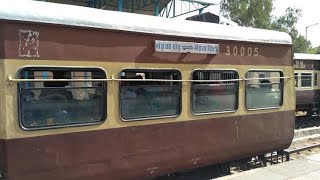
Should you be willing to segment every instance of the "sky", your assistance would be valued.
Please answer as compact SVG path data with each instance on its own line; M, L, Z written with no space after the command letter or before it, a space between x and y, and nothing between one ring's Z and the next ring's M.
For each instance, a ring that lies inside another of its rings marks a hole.
M273 15L275 16L279 16L284 15L287 8L289 7L293 7L298 8L302 10L301 16L296 26L300 35L305 36L306 36L306 27L314 24L319 23L318 25L312 26L308 28L308 40L311 41L313 47L317 47L320 46L320 0L274 0L274 8ZM205 12L209 11L214 13L219 14L219 5L215 5L217 6L212 6L206 9ZM204 1L219 4L221 0L201 0ZM185 17L188 17L192 15L190 14L180 17L177 18L179 19L185 19ZM192 13L197 15L197 12Z
M317 47L320 46L320 8L319 10L320 5L320 1L318 0L275 0L274 5L275 9L274 11L274 15L279 16L285 14L285 10L289 7L294 7L298 8L302 10L301 16L296 26L296 27L301 35L305 36L306 34L306 27L314 24L319 23L319 24L308 28L308 35L307 37L309 41L311 41L313 47Z

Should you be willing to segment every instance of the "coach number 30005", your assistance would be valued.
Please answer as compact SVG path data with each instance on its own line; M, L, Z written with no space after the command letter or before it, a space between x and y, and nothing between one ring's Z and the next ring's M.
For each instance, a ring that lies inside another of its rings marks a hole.
M231 47L232 46L226 46L226 55L231 55L238 56L236 55L247 56L258 56L259 54L259 48L247 47L249 48L235 46Z

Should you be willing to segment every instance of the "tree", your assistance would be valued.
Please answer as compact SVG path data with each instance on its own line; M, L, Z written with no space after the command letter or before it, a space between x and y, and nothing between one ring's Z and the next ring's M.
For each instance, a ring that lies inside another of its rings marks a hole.
M290 34L290 35L297 36L298 34L298 32L294 25L295 25L301 16L301 11L302 10L289 7L289 8L286 9L286 14L277 18L273 18L275 19L271 22L271 27L270 25L269 29L286 32Z
M305 37L300 35L296 36L292 36L291 34L292 39L294 52L299 53L305 53L307 48L307 52L311 47L311 43L310 41L306 41ZM314 54L313 52L312 54Z
M320 46L313 48L309 48L307 51L307 53L312 54L320 54Z
M306 41L305 37L300 35L295 27L295 25L301 16L301 11L302 10L289 7L286 11L286 14L277 18L274 18L274 19L271 24L270 29L284 32L289 33L292 39L293 44L294 52L303 52L311 46L311 41Z
M309 49L311 44L310 41L307 42L304 37L300 35L295 27L295 25L301 16L301 10L299 9L288 7L285 15L278 17L273 17L271 13L273 9L273 0L222 0L220 6L220 10L222 15L228 18L242 26L252 27L266 29L275 30L289 33L291 35L294 49L294 52L305 52L305 49Z
M273 9L273 0L221 0L220 9L222 15L237 23L241 26L260 28L267 29L270 27L270 23L272 18L271 13Z

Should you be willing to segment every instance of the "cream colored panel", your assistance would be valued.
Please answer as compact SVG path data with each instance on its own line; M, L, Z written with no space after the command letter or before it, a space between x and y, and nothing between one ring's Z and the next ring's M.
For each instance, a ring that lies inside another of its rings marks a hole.
M5 88L6 87L5 80L5 75L4 60L0 59L0 139L4 139L7 137L6 134L6 129L7 121L6 115L7 109L6 111ZM12 110L11 111L12 113Z
M297 73L299 77L298 78L298 87L294 88L298 91L313 90L319 90L320 88L320 71L318 70L294 70L294 73ZM312 87L301 87L301 74L304 73L312 73ZM317 85L315 86L314 87L315 76L317 76Z
M73 127L35 131L24 131L18 126L17 99L17 88L16 84L9 86L5 86L7 96L11 96L13 99L7 99L7 106L13 108L11 109L7 108L7 113L12 115L7 116L8 125L6 130L11 133L6 138L10 139L15 138L38 136L53 134L87 131L114 128L163 123L173 123L181 121L194 120L232 116L236 116L250 114L268 113L271 112L295 110L295 98L291 98L295 96L294 83L294 78L284 80L284 99L283 106L279 109L258 110L254 111L247 111L245 107L245 82L240 80L239 97L239 109L234 113L228 113L196 116L191 113L190 108L190 82L182 82L182 110L181 115L175 118L171 118L148 120L141 121L125 122L120 119L119 112L119 103L118 99L119 91L119 82L108 82L107 89L107 112L108 116L106 120L103 124L78 127ZM117 77L122 70L128 68L167 68L178 69L181 71L183 79L191 79L191 74L194 69L234 69L238 71L240 77L245 77L246 72L251 69L272 69L281 70L284 72L284 76L293 76L293 68L290 66L258 66L210 65L173 64L141 64L98 62L78 61L49 61L43 60L39 61L5 60L6 74L13 74L16 78L17 71L22 67L27 65L34 66L38 65L57 66L76 66L101 67L106 70L108 78Z

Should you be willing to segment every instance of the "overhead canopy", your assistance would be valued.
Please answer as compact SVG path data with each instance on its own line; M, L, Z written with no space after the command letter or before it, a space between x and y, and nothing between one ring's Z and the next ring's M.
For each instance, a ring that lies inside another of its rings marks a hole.
M80 6L91 7L95 8L102 9L117 11L129 12L141 14L154 15L158 15L160 12L171 0L38 0L40 1L44 1L57 3L64 4L76 5Z

